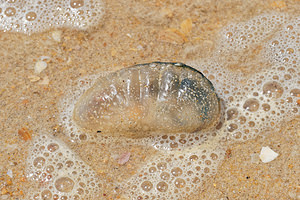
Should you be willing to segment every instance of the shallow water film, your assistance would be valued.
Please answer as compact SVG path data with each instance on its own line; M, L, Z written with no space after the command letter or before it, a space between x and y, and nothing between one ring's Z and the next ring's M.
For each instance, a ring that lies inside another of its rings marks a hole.
M298 179L299 170L300 92L299 50L300 36L299 17L300 1L171 1L95 1L71 0L62 2L56 1L0 1L0 104L0 199L183 199L296 199L300 197Z

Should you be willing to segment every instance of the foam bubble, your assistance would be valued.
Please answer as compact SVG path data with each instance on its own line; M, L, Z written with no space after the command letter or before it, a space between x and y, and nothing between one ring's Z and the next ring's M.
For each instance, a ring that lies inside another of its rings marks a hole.
M190 147L185 149L184 152L174 151L165 152L156 156L152 159L136 174L129 179L128 182L122 184L124 188L123 197L130 199L182 199L186 197L190 192L195 190L207 177L216 173L216 169L220 160L222 160L225 150L217 146L208 146L204 145L200 147Z
M299 61L299 47L300 43L299 36L300 25L299 23L300 17L296 17L283 24L281 29L274 33L273 37L264 45L262 56L267 60L272 63L274 63L282 65L281 71L288 71L288 69L296 68Z
M94 75L95 76L84 77L78 80L75 87L69 88L67 88L67 93L66 97L62 99L59 106L61 107L61 111L62 111L60 116L61 120L61 124L66 128L68 136L69 136L72 141L79 141L82 139L88 139L91 137L88 135L84 134L79 131L77 126L75 124L72 119L73 115L73 111L75 106L74 102L78 101L79 97L90 87L94 84L95 80L100 77L105 76L106 72L102 74Z
M104 11L104 7L102 1L71 0L63 1L44 1L36 0L28 2L24 1L12 1L0 0L0 11L2 10L4 12L0 12L0 30L26 33L30 34L36 32L40 32L52 28L70 27L73 28L85 29L91 26L98 24L102 18Z
M28 190L27 199L80 199L95 198L99 193L101 189L100 185L104 183L97 179L93 170L72 152L72 150L59 140L46 135L41 135L33 141L31 150L27 160L27 165L26 174L27 178L33 182L39 188L32 187Z
M288 21L288 16L283 13L272 13L268 14L265 14L257 16L245 22L233 23L224 28L220 33L219 47L217 52L228 53L232 51L241 51L246 49L251 46L255 46L260 43L269 36L273 34L282 24Z

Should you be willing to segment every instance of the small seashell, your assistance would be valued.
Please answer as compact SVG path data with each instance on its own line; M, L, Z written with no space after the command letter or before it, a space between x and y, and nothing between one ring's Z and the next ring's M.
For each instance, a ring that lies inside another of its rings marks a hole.
M174 16L172 15L174 15L172 10L168 8L162 8L161 11L160 11L163 17L167 17L170 18Z
M118 164L122 165L126 164L129 160L131 154L129 153L131 152L126 152L122 154L121 154L118 160Z
M40 60L36 62L35 66L34 70L35 68L35 73L38 74L40 74L43 70L47 68L47 63L44 61Z
M114 57L116 56L117 52L113 47L111 50L111 56Z
M183 21L182 22L180 26L181 28L181 32L187 36L189 35L192 29L192 21L189 17L189 19L187 19Z
M28 79L31 81L29 82L36 82L40 80L40 77L35 75L31 75L29 77L28 75Z
M169 29L164 30L159 33L159 39L162 41L175 44L182 44L186 42L187 40L186 36L177 29L173 28L169 28Z
M7 175L11 178L13 178L13 173L11 169L10 169L7 171Z
M0 96L1 98L2 94L4 94L6 90L7 89L2 88L0 91Z
M274 8L281 9L286 7L287 6L285 2L283 1L274 1L272 2L271 3L271 7Z
M261 152L259 156L259 157L263 163L267 163L273 161L279 154L275 152L267 146L268 147L262 147Z
M21 139L23 139L25 141L31 140L31 131L30 131L25 127L24 127L20 129L19 128L18 133Z

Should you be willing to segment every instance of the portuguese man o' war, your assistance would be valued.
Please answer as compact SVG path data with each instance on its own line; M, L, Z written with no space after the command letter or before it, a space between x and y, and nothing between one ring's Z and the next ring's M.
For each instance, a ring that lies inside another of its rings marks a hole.
M100 77L93 86L82 95L75 106L73 116L76 124L83 128L104 133L108 133L113 136L123 136L136 138L161 133L195 132L210 127L218 121L220 114L220 101L211 82L200 72L193 68L181 63L154 62L154 63L141 64L119 70L104 77Z

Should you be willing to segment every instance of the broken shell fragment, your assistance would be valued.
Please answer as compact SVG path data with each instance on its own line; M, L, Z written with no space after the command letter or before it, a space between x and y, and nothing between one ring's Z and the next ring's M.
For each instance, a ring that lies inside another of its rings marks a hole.
M35 65L35 69L34 69L36 74L40 74L41 72L47 68L47 63L45 61L39 60L41 61L37 61Z
M266 147L262 147L261 152L259 156L261 160L263 163L267 163L273 161L279 154L275 152L270 148L267 145Z
M88 129L95 132L99 131L103 134L118 136L132 137L134 138L155 135L162 133L195 132L209 127L219 119L220 113L220 101L211 82L200 72L193 68L181 63L175 63L155 62L153 63L141 64L119 70L104 77L99 78L92 87L85 92L79 99L75 106L73 117L76 124L82 128Z

